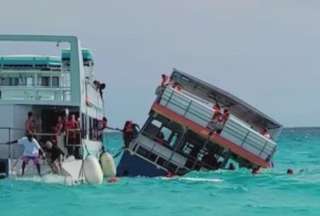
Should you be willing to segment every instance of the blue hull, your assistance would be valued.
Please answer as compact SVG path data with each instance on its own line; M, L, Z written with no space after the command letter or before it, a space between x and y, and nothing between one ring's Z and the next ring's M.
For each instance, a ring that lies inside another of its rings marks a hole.
M126 176L131 177L140 176L153 177L162 176L166 176L167 174L168 173L163 170L158 168L154 165L146 161L135 155L131 155L127 150L125 150L118 165L117 170L117 174L119 177Z
M0 159L0 178L2 178L7 177L9 173L8 174L9 170L8 159Z

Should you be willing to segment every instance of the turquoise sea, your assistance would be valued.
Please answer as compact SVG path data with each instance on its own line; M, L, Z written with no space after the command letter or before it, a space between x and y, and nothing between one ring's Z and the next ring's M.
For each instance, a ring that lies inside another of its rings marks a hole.
M68 186L50 181L12 180L0 180L0 216L27 216L31 215L48 216L55 216L84 215L89 216L98 215L157 215L162 216L166 215L199 216L206 215L215 216L226 215L235 216L266 215L271 216L283 215L292 216L296 215L311 216L320 216L320 129L312 128L302 128L298 129L285 129L279 140L279 147L275 159L275 168L253 177L249 171L243 170L232 172L227 171L192 173L185 177L172 180L167 180L159 178L123 178L115 184L105 184L97 186L86 185ZM116 153L121 144L121 134L111 134L107 143L111 151ZM286 170L290 167L297 173L292 176L286 176Z

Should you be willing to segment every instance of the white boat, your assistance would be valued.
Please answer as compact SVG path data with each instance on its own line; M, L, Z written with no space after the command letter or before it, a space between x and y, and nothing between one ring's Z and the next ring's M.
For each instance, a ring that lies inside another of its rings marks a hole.
M98 159L102 151L102 142L98 123L104 118L104 104L101 85L95 79L95 74L93 69L94 63L90 50L81 48L78 38L74 36L17 35L0 35L0 42L46 42L55 46L60 44L67 45L67 49L59 48L61 56L28 55L0 56L0 155L0 172L4 176L15 176L21 173L20 169L22 149L21 145L8 145L7 142L21 138L25 133L25 123L28 113L32 112L36 128L35 136L42 146L47 140L56 139L58 144L68 156L62 164L62 170L60 174L74 182L84 180L83 167L83 161L89 154ZM72 130L67 130L61 135L57 137L53 129L59 116L63 117L75 115L79 122L79 128ZM24 175L28 176L37 175L36 169L30 163ZM52 172L46 160L42 160L42 174ZM75 137L70 144L70 133Z

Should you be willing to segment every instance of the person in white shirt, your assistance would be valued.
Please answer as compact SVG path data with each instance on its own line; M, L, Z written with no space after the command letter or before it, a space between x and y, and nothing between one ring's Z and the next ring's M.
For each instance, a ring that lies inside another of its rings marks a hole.
M36 166L39 176L41 176L41 173L39 159L39 154L41 154L44 158L45 156L45 155L40 146L37 140L34 138L32 133L27 133L27 135L26 136L14 141L7 143L10 144L17 143L20 145L24 146L24 151L22 157L23 162L22 165L22 177L24 174L26 165L28 164L31 159L33 163Z

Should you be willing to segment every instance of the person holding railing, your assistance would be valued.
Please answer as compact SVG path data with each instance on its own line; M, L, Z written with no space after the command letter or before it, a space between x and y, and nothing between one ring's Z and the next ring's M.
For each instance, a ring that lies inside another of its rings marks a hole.
M215 132L220 133L222 128L223 114L222 114L220 105L217 102L213 107L213 113L211 121L208 123L208 127L214 131Z
M124 126L122 130L121 130L123 133L124 147L127 148L128 148L131 141L135 138L136 138L139 132L139 126L131 121L126 121Z
M224 109L222 116L222 123L225 124L228 119L230 115L230 114L228 109Z
M108 129L118 131L120 130L121 131L120 129L116 128L115 128L108 126L108 119L105 117L103 117L102 120L101 119L98 123L98 139L101 140L102 140L103 136L103 133L104 129Z
M25 172L25 168L29 161L32 160L34 165L35 165L39 176L41 176L41 171L40 166L39 157L41 154L43 158L45 158L45 154L38 142L33 136L33 133L28 132L26 136L21 138L22 139L11 141L12 142L7 142L7 144L12 144L17 143L20 145L24 146L24 150L22 156L22 171L21 175L23 176Z
M62 157L65 155L63 151L56 145L58 144L54 144L50 141L47 141L46 144L46 148L48 152L50 155L50 166L53 172L58 174L61 173L62 167Z
M261 133L265 138L270 139L271 139L271 135L268 131L267 128L264 128Z

